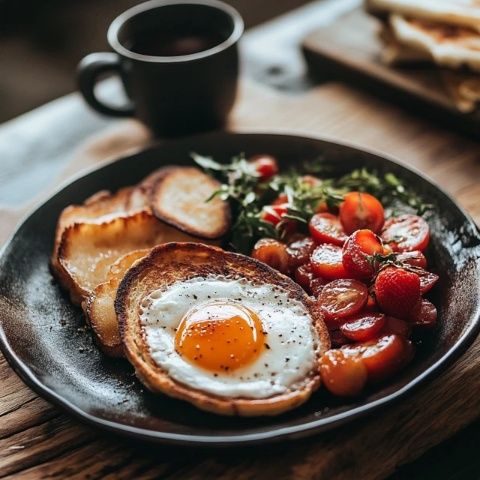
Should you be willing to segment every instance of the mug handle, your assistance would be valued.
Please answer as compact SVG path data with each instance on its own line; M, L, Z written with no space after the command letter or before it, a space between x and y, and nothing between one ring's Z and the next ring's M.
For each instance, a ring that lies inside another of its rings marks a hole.
M130 100L126 105L117 107L108 105L103 103L96 97L94 89L98 78L102 73L113 72L121 74L120 58L118 54L110 52L91 53L82 59L78 66L77 73L78 83L79 89L87 103L94 109L103 114L118 117L125 117L134 115L134 106Z

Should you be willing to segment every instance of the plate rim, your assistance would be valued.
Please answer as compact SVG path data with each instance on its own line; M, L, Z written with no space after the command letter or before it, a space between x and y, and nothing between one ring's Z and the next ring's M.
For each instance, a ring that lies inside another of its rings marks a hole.
M480 332L480 302L462 335L450 349L430 366L399 389L382 397L346 410L327 418L321 418L299 425L276 428L254 433L242 433L231 435L199 435L167 432L132 426L95 416L83 410L43 383L27 365L17 356L4 331L2 319L0 314L0 349L11 367L24 382L29 387L39 395L86 424L128 437L153 442L181 446L193 446L230 447L278 442L306 437L332 429L370 414L379 409L395 403L415 391L429 379L432 379L454 363L471 345ZM65 181L37 206L22 217L17 226L0 250L0 260L4 260L11 244L26 221L36 214L44 205L70 185L82 178L108 167L117 162L140 154L145 151L161 148L169 144L212 137L267 136L287 137L299 141L319 142L331 146L338 146L375 156L404 168L428 183L455 205L464 218L469 223L480 243L480 230L471 216L450 195L425 173L381 151L322 136L302 135L292 132L274 130L276 131L247 131L231 132L219 131L151 143L142 148L82 170Z

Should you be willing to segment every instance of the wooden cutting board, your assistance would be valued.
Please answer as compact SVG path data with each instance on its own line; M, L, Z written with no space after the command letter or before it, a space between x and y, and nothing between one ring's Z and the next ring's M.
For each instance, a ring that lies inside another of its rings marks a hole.
M394 101L418 113L474 136L480 139L480 108L469 114L459 112L446 86L444 75L458 75L454 72L443 71L436 66L427 64L396 67L387 66L381 62L380 57L382 46L377 34L378 20L358 8L350 13L337 19L336 21L309 34L303 42L303 51L311 72L315 77L340 79L365 89L384 98Z

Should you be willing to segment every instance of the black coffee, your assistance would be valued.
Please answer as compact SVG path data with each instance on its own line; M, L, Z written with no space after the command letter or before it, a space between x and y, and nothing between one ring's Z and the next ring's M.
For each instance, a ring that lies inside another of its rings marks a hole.
M195 54L209 49L221 43L224 39L220 34L213 32L189 31L191 32L148 32L144 33L132 44L130 48L133 52L145 55L154 56L179 56Z

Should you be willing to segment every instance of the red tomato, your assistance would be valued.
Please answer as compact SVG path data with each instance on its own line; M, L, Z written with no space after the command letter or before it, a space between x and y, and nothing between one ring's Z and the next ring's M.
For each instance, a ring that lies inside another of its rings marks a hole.
M412 251L408 252L399 253L396 258L398 262L411 266L420 268L425 269L427 268L427 261L425 257L422 252L418 251Z
M331 282L324 286L318 298L318 304L321 311L327 321L343 319L354 315L362 310L366 303L368 298L368 291L366 286L362 283L356 280L350 279L339 279Z
M343 229L339 221L338 217L330 213L318 213L312 217L309 223L309 231L313 238L319 243L330 243L335 245L342 246L347 239L348 238Z
M288 198L287 194L280 194L272 203L273 206L285 204L288 204Z
M381 336L395 334L401 336L405 338L409 338L411 333L411 325L407 322L403 320L396 318L397 317L386 316L385 324L381 331Z
M412 353L412 347L410 342L404 338L398 335L393 334L384 336L362 343L345 346L340 349L348 356L353 356L362 359L363 363L367 370L368 376L368 380L375 382L387 378L402 368L411 359Z
M331 280L341 278L347 278L348 276L342 262L342 250L340 247L330 244L321 244L313 252L310 259L312 270L316 276L322 277Z
M427 222L422 218L418 216L409 214L399 216L389 219L385 224L381 234L383 241L391 246L394 251L401 252L414 251L418 250L423 252L428 246L430 234Z
M290 260L290 264L293 269L308 262L313 251L316 247L316 243L314 241L311 237L303 237L302 239L296 240L290 243L287 247L287 252L289 256Z
M385 315L380 313L363 313L350 318L340 327L340 331L348 338L357 342L363 342L375 338L382 329L385 324Z
M439 279L439 276L431 272L429 272L424 270L422 271L416 272L418 275L420 279L420 290L422 295L428 292L432 289Z
M352 356L347 356L340 350L328 350L322 357L320 361L320 374L323 384L332 394L340 396L354 396L359 394L363 389L367 380L367 372L366 368L361 360Z
M273 205L268 205L263 207L261 214L261 219L274 225L277 225L281 221L283 216L287 213L288 207L288 203Z
M429 301L423 298L415 309L411 319L414 327L418 327L427 328L433 327L436 323L437 317L437 311L435 306Z
M351 192L345 195L344 200L340 206L339 214L341 223L346 233L350 235L356 230L365 229L371 230L375 233L379 233L383 226L385 219L383 206L377 198L367 193L355 192Z
M374 234L371 230L358 230L351 235L346 242L343 248L343 254L342 261L346 270L352 277L362 279L367 279L373 276L375 272L375 267L371 257L375 254L384 254L383 246L378 236Z
M255 168L256 172L260 175L260 179L264 181L267 180L279 172L277 161L273 156L269 155L258 155L251 157L250 161L251 161Z
M294 273L294 277L296 282L306 291L310 293L310 285L311 281L315 278L309 263L307 263L298 267L297 267Z
M256 243L253 249L251 256L256 259L283 273L288 273L289 269L289 258L284 244L276 240L268 238L263 238Z

